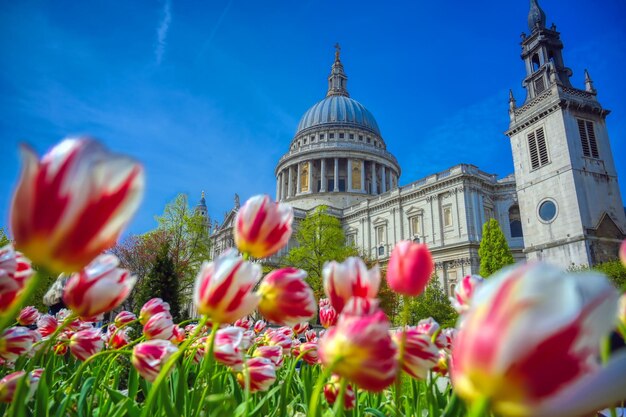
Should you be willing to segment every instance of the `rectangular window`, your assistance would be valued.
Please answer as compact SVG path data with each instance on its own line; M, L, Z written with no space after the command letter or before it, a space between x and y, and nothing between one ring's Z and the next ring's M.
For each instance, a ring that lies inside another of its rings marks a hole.
M529 153L531 165L532 169L536 169L541 167L549 163L549 159L543 126L533 131L528 133L527 137L529 149Z
M384 236L385 234L385 226L379 226L375 228L376 234L376 241L377 245L383 244L385 240Z
M320 134L319 136L320 140L323 140L325 136L324 134Z
M414 237L418 237L422 235L421 228L421 221L420 216L414 216L409 219L410 230L410 234Z
M340 133L339 136L340 139L344 139L344 133Z
M333 139L334 137L334 133L330 133L329 136L330 139Z
M452 227L453 223L452 213L452 209L451 205L448 205L443 207L443 219L444 227Z
M348 234L346 238L346 242L348 246L356 246L356 235L354 234Z
M587 157L599 158L599 154L594 130L593 123L594 122L577 119L583 152L583 155Z
M363 141L363 135L359 135L359 141Z

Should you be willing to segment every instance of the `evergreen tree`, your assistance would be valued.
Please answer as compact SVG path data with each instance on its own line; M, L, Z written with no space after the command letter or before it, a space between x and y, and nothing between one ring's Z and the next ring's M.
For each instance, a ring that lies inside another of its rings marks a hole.
M139 308L147 301L152 298L158 297L169 303L170 307L170 312L175 322L181 321L181 316L179 294L179 278L176 272L175 266L170 253L170 247L169 243L164 243L159 250L151 270L145 279L141 283L138 293L138 297L139 303L136 304Z
M12 243L11 242L6 233L3 227L0 227L0 248L10 243Z
M483 225L482 238L479 249L480 265L480 275L484 277L488 277L505 266L512 264L515 262L505 237L496 220L492 218Z
M444 291L437 275L433 275L428 285L423 293L411 301L410 316L410 323L415 324L420 320L431 317L437 321L442 327L454 327L458 316L457 312L453 308L449 299L446 295Z

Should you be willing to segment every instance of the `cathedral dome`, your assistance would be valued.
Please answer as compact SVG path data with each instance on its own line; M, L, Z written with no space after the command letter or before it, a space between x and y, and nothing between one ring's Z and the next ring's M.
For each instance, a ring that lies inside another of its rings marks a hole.
M342 125L348 127L354 127L366 129L380 136L381 135L376 121L372 113L361 104L355 100L349 97L341 95L331 95L322 100L314 105L304 114L299 123L296 134L297 135L304 130L322 125Z

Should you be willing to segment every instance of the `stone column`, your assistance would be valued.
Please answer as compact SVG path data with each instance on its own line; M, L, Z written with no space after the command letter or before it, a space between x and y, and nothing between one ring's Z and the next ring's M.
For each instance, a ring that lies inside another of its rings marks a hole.
M301 163L298 163L297 166L296 185L296 195L299 195L301 192Z
M377 185L377 178L376 167L376 163L372 161L372 193L373 195L377 195L378 194Z
M323 157L321 160L321 164L320 183L320 192L326 192L326 185L327 187L326 180L326 171L325 160Z
M312 161L307 162L309 166L308 167L308 182L309 186L308 189L308 193L313 193L313 161L311 160Z
M361 192L365 193L365 161L363 160L361 160L361 170L360 168L361 176Z
M353 191L352 188L352 164L353 160L349 158L346 160L347 176L347 181L348 183L346 189L349 192Z
M292 197L293 189L293 182L292 167L290 166L286 169L288 169L288 184L286 196L288 198Z
M280 184L281 174L279 173L277 174L276 183L276 190L275 197L276 201L279 201L280 199Z
M386 180L386 173L387 167L383 165L382 168L382 173L381 186L382 190L381 192L383 193L387 191Z
M333 191L336 192L340 191L339 190L338 184L339 174L339 163L338 158L334 158L334 187Z

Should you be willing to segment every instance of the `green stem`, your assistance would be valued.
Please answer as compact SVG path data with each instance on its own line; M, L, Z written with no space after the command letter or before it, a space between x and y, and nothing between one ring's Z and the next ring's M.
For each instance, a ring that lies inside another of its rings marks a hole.
M41 278L42 272L35 271L32 277L28 281L18 297L13 303L10 308L0 315L0 332L12 324L17 316L23 305L31 296Z
M402 327L401 340L399 348L399 357L398 361L401 367L403 363L404 359L406 339L406 328L409 320L410 308L410 300L409 296L404 295L403 298L403 306ZM400 417L402 414L401 410L402 390L402 371L400 370L396 379L395 400L396 416Z
M489 398L485 397L482 397L472 403L468 413L468 417L482 417L486 416L489 408Z
M249 368L246 362L244 362L244 370L243 368L244 376L244 383L245 387L244 396L244 412L243 416L248 417L249 413L250 393L250 373Z
M199 415L200 411L204 405L205 400L210 392L211 379L210 370L212 369L213 363L214 342L218 328L219 330L220 323L213 323L211 332L209 337L206 342L205 349L205 354L202 365L203 365L201 370L198 376L197 380L201 380L202 376L208 374L206 385L199 402L197 411L196 415Z
M335 405L333 411L336 417L342 417L344 409L345 398L344 399L347 388L347 382L346 378L341 377L340 388L338 396L336 399Z
M610 340L610 336L606 336L601 339L601 350L600 348L601 361L603 365L607 364L610 358L611 351ZM611 417L617 417L617 413L615 407L610 408Z
M141 417L147 417L151 410L160 386L168 376L170 371L178 359L184 352L189 345L200 332L208 319L208 317L204 316L203 317L194 331L194 332L167 361L162 367L158 375L151 388L143 407Z
M324 370L324 372L320 374L310 400L308 412L307 417L318 417L318 406L320 402L320 396L323 388L332 371L333 365Z
M306 350L302 352L291 362L290 367L287 374L287 377L283 384L281 388L280 399L280 406L279 417L286 417L286 412L287 400L286 396L289 395L291 384L297 363L304 355L310 351L314 350L314 348Z

